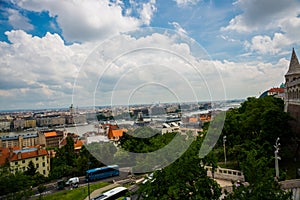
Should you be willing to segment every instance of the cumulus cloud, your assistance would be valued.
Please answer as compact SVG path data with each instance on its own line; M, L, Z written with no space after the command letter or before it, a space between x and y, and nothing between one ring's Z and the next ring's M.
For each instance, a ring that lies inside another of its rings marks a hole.
M243 0L239 0L234 3L243 12L231 19L228 26L220 28L223 32L230 31L234 31L245 34L258 33L249 40L244 42L244 46L247 50L261 54L267 54L274 55L280 53L286 48L299 42L300 40L298 36L300 33L300 20L299 16L300 12L300 3L295 0L289 0L285 1L277 0L257 0L251 1ZM269 34L266 34L268 30Z
M140 16L143 23L147 25L150 25L150 23L154 13L157 9L155 5L156 1L157 0L151 0L147 3L143 3L142 8L140 12Z
M19 97L25 102L34 102L41 99L46 103L51 103L50 99L60 99L61 102L68 98L68 94L72 94L72 87L74 78L77 73L80 63L79 59L82 55L78 49L78 44L66 46L60 36L56 34L47 33L44 37L35 37L20 30L13 30L5 32L10 43L2 42L0 44L0 64L1 66L0 71L1 77L0 86L1 94L5 94L2 101L6 100L13 105L15 101L20 101ZM6 97L11 97L15 97L8 100ZM73 50L77 48L77 53Z
M265 36L259 35L252 38L251 42L246 41L245 43L245 47L250 50L258 52L262 54L269 54L273 55L277 54L282 51L282 48L289 46L292 44L292 41L287 37L283 34L279 33L275 33L272 39L270 36L264 35Z
M258 94L262 90L262 86L266 88L279 85L288 67L288 60L282 59L275 64L267 63L238 63L226 61L211 61L203 49L199 48L197 44L182 35L177 35L167 31L157 31L150 29L144 29L136 34L121 34L97 45L92 43L65 45L60 35L48 33L42 37L35 37L20 30L5 32L10 43L0 42L0 72L3 77L0 81L1 109L10 108L66 107L72 102L79 106L101 105L152 102L184 101L224 99L224 82L227 98L235 98Z
M34 28L32 24L30 24L29 19L21 15L18 10L11 9L7 9L9 10L7 11L9 16L8 15L8 20L10 24L14 29L31 30Z
M243 98L249 96L260 96L258 95L271 87L277 87L284 82L284 76L288 69L289 61L284 58L280 58L277 63L251 62L240 63L227 61L212 61L216 67L219 69L224 82L228 99L237 98Z
M278 0L256 0L252 1L244 0L239 0L234 3L234 5L241 9L242 13L238 15L231 19L228 26L221 28L226 31L233 30L239 32L248 32L265 29L270 29L278 27L278 22L284 19L288 18L292 16L297 16L299 13L300 4L295 0L288 0L284 1Z
M77 41L81 42L96 39L104 39L114 35L120 32L126 32L137 28L142 24L141 20L130 16L123 15L120 3L113 3L107 0L97 1L98 0L82 1L83 0L76 1L68 0L64 1L54 0L47 0L43 1L35 0L29 1L21 0L17 2L19 7L32 11L40 12L43 11L48 11L51 16L56 18L58 24L62 30L62 33L65 39L72 42ZM151 16L150 10L154 8L152 1L148 4L145 4L143 11L143 19L145 23L149 23Z

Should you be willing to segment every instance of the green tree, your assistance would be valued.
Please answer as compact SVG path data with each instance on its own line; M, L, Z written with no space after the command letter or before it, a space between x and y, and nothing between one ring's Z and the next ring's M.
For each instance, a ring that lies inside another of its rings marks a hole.
M160 170L155 171L152 179L141 185L138 191L139 198L156 199L205 199L210 200L215 199L219 199L221 192L220 186L212 179L207 176L207 172L201 165L201 160L199 157L199 153L200 139L194 141L187 151L178 159L170 165Z
M27 170L26 169L25 174L29 176L33 176L37 174L37 168L35 167L33 162L31 160L28 165Z
M281 200L287 200L291 199L291 192L287 192L281 189L279 184L274 178L274 170L268 167L272 159L270 159L263 157L257 157L257 150L253 150L249 152L248 151L246 160L242 164L242 169L244 173L246 181L250 184L247 186L242 185L238 186L233 185L233 192L226 195L226 200L255 200L259 199L274 200L272 199Z

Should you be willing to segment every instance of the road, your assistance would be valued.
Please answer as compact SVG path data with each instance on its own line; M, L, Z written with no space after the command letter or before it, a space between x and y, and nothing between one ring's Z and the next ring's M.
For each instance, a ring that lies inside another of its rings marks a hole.
M90 185L100 182L105 182L112 183L118 181L123 180L128 178L128 172L120 171L120 175L118 176L111 177L104 179L103 179L96 181L90 182ZM46 195L52 194L63 190L57 190L57 184L56 182L52 182L44 185L46 188L44 192L41 194ZM85 182L85 176L81 176L83 177L79 177L79 182L80 180L78 187L88 186L86 185L89 184ZM33 188L34 193L35 195L30 199L34 199L38 198L39 194L37 188ZM69 190L72 189L71 186L67 186L66 185L65 190ZM67 178L66 179L67 181Z

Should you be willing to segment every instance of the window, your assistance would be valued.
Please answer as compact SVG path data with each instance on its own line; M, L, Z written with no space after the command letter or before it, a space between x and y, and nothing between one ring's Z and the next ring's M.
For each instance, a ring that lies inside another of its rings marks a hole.
M37 162L36 167L37 168L39 168L39 164Z
M42 159L45 160L45 156L43 156Z
M36 157L36 161L38 161L38 157Z
M46 171L44 169L43 172L44 176L46 173Z
M17 162L16 160L15 165L18 165L18 161Z
M43 167L45 167L45 162L43 162Z
M22 160L23 165L25 162L25 160Z
M23 167L23 171L25 171L25 167Z

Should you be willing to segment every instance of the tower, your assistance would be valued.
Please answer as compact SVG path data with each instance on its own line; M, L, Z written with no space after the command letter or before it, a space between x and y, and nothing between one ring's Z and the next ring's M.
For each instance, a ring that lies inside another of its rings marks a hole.
M285 108L284 108L286 112L289 112L292 117L296 120L292 122L291 125L294 132L299 138L300 136L300 65L296 54L294 49L293 47L289 68L285 76L286 83L285 84Z

